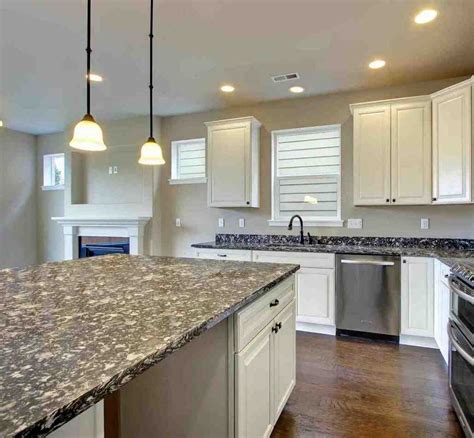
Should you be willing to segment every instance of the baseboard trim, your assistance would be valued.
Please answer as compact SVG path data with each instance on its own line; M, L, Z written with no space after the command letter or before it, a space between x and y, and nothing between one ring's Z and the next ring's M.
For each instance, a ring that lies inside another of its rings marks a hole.
M323 334L335 336L336 332L336 327L334 326L330 326L326 325L309 323L305 322L298 322L297 320L296 325L296 330L298 331Z
M400 335L400 344L405 345L421 347L428 348L439 349L439 348L434 338L418 336L410 335Z

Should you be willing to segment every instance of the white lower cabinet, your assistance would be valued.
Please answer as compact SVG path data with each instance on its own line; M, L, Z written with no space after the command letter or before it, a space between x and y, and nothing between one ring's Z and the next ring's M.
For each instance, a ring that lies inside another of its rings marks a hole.
M295 302L293 298L284 308L280 310L258 334L239 351L235 352L235 394L236 436L242 438L265 437L269 436L295 385L296 363ZM239 334L247 331L238 325L254 325L252 321L237 314L235 320L236 345L239 345L239 339L244 339ZM284 287L279 292L281 297L287 295ZM289 287L294 291L292 282L286 284L286 291ZM241 313L252 311L248 308ZM271 298L272 304L276 300Z
M449 353L449 341L447 327L449 319L450 305L450 291L448 283L449 267L445 265L437 260L435 260L435 283L434 287L435 291L435 295L434 299L435 305L434 333L436 342L441 352L446 363L448 363Z
M421 344L425 346L436 346L434 339L434 272L433 259L424 257L402 257L401 272L401 343L412 344Z
M236 367L237 433L238 437L268 437L272 430L273 417L272 412L272 393L274 388L272 384L273 358L274 353L272 323L267 326L240 352L236 354Z
M254 251L252 259L257 262L280 263L298 264L302 267L296 274L297 314L296 318L298 330L330 334L335 334L335 255L327 253L306 253L270 251Z

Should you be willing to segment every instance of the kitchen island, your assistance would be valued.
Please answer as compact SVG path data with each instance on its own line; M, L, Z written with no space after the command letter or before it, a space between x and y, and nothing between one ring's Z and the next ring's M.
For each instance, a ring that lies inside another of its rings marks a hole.
M140 375L144 376L168 356L173 357L188 347L189 354L199 354L192 361L188 355L181 358L188 362L204 365L207 359L195 351L193 338L217 332L218 327L225 327L225 342L230 346L223 356L231 352L236 362L254 340L275 332L277 312L283 313L284 303L289 310L294 304L293 274L299 269L296 265L263 264L157 257L113 255L0 271L0 307L2 335L0 373L0 436L32 436L48 434ZM238 428L232 423L243 419L232 410L234 402L234 387L239 391L239 383L233 379L233 359L227 359L230 367L224 393L233 398L227 401L229 435ZM125 397L122 411L124 430L137 418L127 420L134 394L129 398ZM161 410L162 406L148 406L148 413ZM291 341L294 328L282 334ZM199 384L200 374L193 374L194 387ZM210 358L219 353L211 349L205 353ZM202 393L206 392L206 382L202 382ZM133 384L124 388L133 393ZM189 397L197 397L194 389ZM208 418L205 423L212 424L212 418ZM237 394L234 403L240 405Z

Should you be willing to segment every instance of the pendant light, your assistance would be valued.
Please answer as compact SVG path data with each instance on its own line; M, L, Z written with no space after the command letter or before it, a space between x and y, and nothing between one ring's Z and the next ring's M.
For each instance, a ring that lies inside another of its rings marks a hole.
M163 158L161 146L156 141L153 136L153 101L152 97L153 89L153 0L150 0L150 32L149 36L150 42L150 74L149 95L150 103L149 101L150 111L150 134L148 139L141 148L141 153L138 163L145 165L160 165L165 164L165 160Z
M96 122L90 112L90 68L91 64L90 59L91 49L90 45L91 37L91 0L87 0L88 4L87 15L87 74L86 78L87 84L87 113L80 122L75 125L73 138L70 143L71 148L88 151L102 151L107 149L107 148L103 141L103 135L101 127Z

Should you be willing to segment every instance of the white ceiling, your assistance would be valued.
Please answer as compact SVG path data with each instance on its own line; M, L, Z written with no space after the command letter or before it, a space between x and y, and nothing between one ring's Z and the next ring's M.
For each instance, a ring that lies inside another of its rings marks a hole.
M305 95L472 74L474 70L474 0L155 0L155 71L155 103L157 115L169 115L289 97L289 83L275 84L269 79L272 74L299 72L302 78L296 82L306 88ZM86 0L0 0L0 117L9 128L37 134L59 131L85 114L85 64ZM104 76L104 83L93 85L92 112L98 121L147 114L148 48L148 0L94 0L93 6L92 70ZM421 7L434 6L439 10L438 20L424 26L414 25L413 16ZM376 57L386 58L387 67L378 71L369 70L366 63ZM225 81L237 86L234 95L224 95L217 89Z

